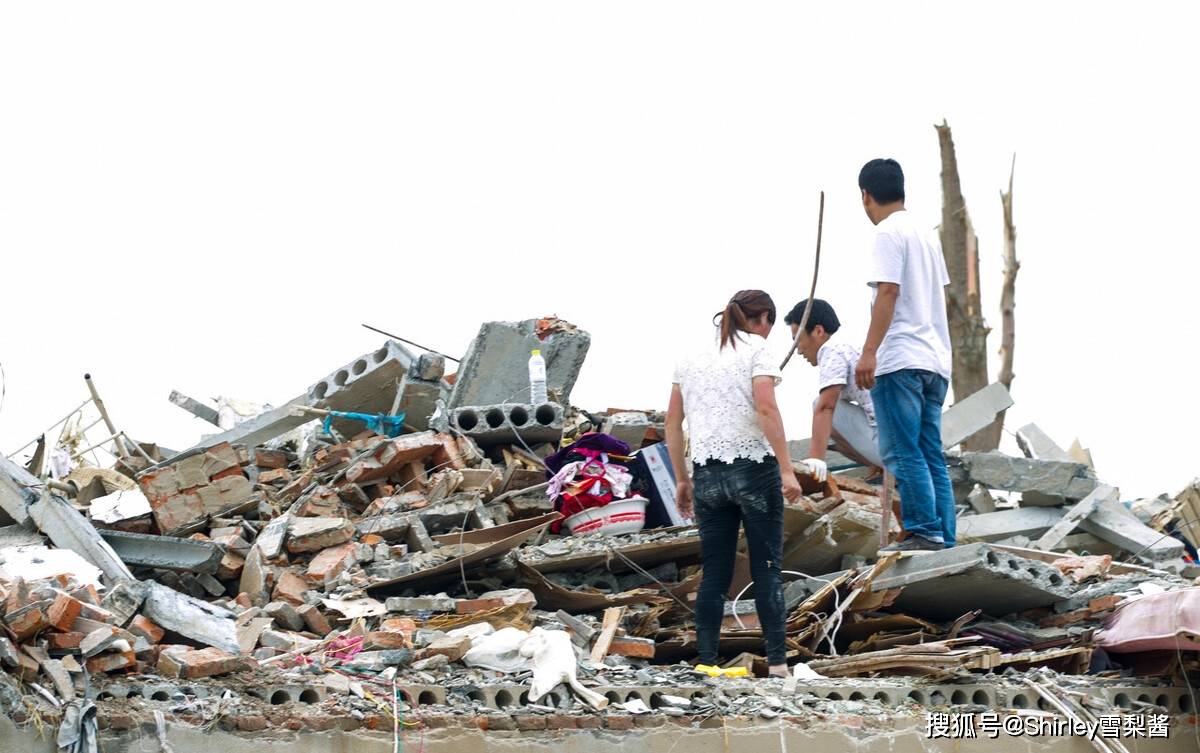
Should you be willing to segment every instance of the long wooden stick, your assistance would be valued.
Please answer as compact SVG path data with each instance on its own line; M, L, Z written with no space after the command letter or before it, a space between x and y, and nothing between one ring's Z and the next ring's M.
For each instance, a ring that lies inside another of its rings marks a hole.
M787 365L799 344L800 336L804 333L812 309L819 269L820 256L823 226L823 217L825 198L824 192L820 191L820 199L816 248L813 277L809 295L796 337L780 367L781 371Z

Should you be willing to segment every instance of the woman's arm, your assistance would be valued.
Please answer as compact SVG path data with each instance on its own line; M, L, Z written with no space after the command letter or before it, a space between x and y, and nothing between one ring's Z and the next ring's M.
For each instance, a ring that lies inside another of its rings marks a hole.
M802 491L792 466L782 422L775 396L775 376L757 376L752 379L752 390L759 424L779 464L784 497L789 501L797 501L802 495Z
M666 419L666 438L669 455L676 479L676 506L682 517L690 519L694 517L693 502L693 488L685 453L682 425L685 415L681 387L677 384L673 384Z

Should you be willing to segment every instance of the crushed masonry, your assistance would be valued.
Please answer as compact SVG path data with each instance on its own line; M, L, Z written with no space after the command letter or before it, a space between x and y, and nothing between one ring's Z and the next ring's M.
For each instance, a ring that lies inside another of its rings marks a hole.
M79 467L60 480L0 455L0 711L16 722L59 725L71 734L91 722L114 734L164 723L248 734L360 729L392 735L392 691L404 723L423 729L461 726L490 734L547 735L569 730L631 731L675 723L704 729L716 719L857 719L950 707L1058 713L1060 699L1087 696L1089 708L1124 713L1195 714L1185 681L1198 675L1196 546L1200 543L1200 480L1176 496L1125 502L1118 489L1031 423L1017 433L1024 457L952 449L1014 403L1002 385L992 385L946 411L943 438L958 500L960 546L940 552L880 556L879 543L902 533L895 519L883 534L882 488L848 467L784 510L788 679L767 678L747 556L739 555L730 587L720 647L722 670L697 672L693 607L701 576L699 531L673 508L673 480L662 466L663 413L652 410L585 411L569 402L591 337L563 320L484 323L455 374L442 354L416 353L392 340L315 380L297 397L175 452L142 442L116 455L113 469ZM574 533L548 488L547 457L599 432L630 454L612 453L632 480L620 502L636 502L635 526L614 534L609 518ZM547 363L547 401L531 404L525 362L537 347ZM211 425L225 425L216 408L174 392L169 401ZM85 692L97 707L94 723L73 712ZM793 462L807 455L807 442L792 442Z

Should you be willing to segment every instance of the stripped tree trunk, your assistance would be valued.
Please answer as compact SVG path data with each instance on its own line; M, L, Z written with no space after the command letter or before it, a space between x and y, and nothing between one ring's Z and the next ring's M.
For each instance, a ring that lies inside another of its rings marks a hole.
M950 280L946 301L949 329L953 351L952 384L956 403L989 384L986 340L989 330L982 316L980 295L978 242L967 211L961 189L951 128L944 122L936 127L939 139L942 170L943 208L940 232L942 247ZM975 451L995 450L999 445L1000 428L991 426L964 441L963 448Z
M1013 177L1015 170L1015 155L1014 155L1007 192L1001 192L1004 230L1004 270L1000 305L1001 315L1001 343L999 352L1001 363L998 379L1010 392L1014 376L1013 365L1015 338L1015 282L1020 265L1016 257L1015 246L1015 230L1012 207ZM1005 412L1000 412L993 428L999 438L1003 425Z

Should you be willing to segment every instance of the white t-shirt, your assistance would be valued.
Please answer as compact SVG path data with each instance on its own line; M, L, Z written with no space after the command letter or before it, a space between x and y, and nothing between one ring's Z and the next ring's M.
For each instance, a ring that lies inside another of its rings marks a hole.
M777 355L771 351L765 338L741 331L736 347L729 345L684 359L676 367L673 383L680 385L689 432L692 462L700 463L712 458L730 463L738 457L759 461L774 454L760 427L752 391L752 379L757 376L771 376L778 385L782 378Z
M918 231L907 211L901 210L890 215L877 225L869 285L877 292L877 282L896 283L900 288L892 322L877 353L876 376L906 369L919 369L931 371L949 380L951 371L951 349L947 318L944 286L950 283L939 241Z
M869 391L858 387L855 378L855 371L861 352L850 343L827 341L817 352L818 380L818 392L833 386L843 386L838 399L859 405L866 415L871 426L876 425L874 406Z

